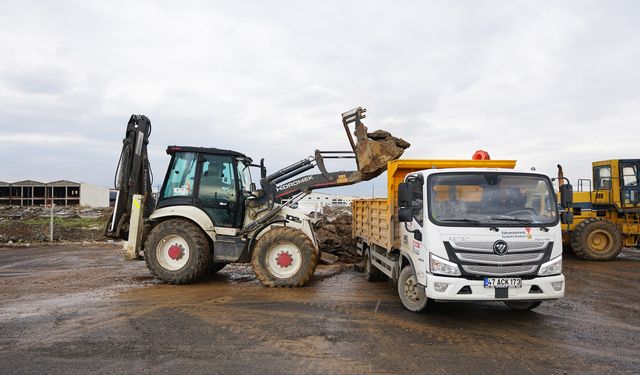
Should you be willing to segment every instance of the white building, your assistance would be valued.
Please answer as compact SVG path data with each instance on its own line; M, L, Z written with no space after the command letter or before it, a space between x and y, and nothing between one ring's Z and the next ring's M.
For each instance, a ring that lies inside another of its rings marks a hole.
M78 205L88 207L109 207L109 190L106 188L90 184L62 180L46 183L30 180L26 180L13 183L0 182L0 205L35 206L42 206L51 202L59 206L74 206Z
M342 195L336 195L314 192L312 192L301 200L298 203L297 209L305 213L322 212L323 207L350 207L352 200L357 197Z

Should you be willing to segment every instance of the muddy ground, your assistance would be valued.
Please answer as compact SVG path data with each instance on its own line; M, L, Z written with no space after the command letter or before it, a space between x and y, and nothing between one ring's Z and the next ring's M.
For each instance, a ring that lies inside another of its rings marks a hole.
M567 295L563 300L545 303L532 313L513 312L498 304L439 303L431 313L414 314L403 309L390 282L367 283L362 274L346 265L321 266L307 287L295 289L270 289L260 286L246 266L231 266L195 285L177 286L159 284L150 278L143 261L124 261L117 246L97 245L91 247L63 246L0 249L0 373L62 373L66 374L105 373L325 374L330 373L367 374L556 373L640 373L640 251L627 249L615 262L597 263L566 257Z

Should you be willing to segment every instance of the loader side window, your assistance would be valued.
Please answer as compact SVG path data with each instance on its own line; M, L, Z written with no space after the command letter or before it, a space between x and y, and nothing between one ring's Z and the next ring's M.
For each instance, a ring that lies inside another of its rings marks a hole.
M623 169L623 179L624 185L625 187L632 186L636 186L638 185L637 176L637 172L636 167L637 166L634 165L630 166L624 166Z
M611 190L611 166L599 166L594 168L594 186L595 190Z
M166 183L162 193L162 198L185 197L191 197L193 194L195 173L196 171L196 153L178 152L173 155Z
M231 158L227 156L217 155L204 155L198 197L199 202L202 206L203 210L209 215L216 226L233 227L235 221L237 196L235 173L233 163Z

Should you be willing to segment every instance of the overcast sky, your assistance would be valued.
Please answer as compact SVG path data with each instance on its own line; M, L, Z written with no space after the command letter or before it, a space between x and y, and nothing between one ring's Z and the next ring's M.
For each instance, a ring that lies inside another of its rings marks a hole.
M111 186L127 121L132 113L148 115L154 127L149 147L156 183L161 183L167 164L166 145L173 144L231 148L257 159L264 157L270 172L312 154L316 148L341 150L349 147L340 122L340 113L357 105L368 108L366 125L372 130L383 128L411 142L405 158L469 158L477 148L487 150L493 159L517 159L519 167L555 175L557 162L562 164L569 179L589 178L591 161L614 158L640 158L640 1L359 1L234 1L0 1L0 181L67 179ZM373 183L367 182L342 192L370 194ZM384 191L384 180L375 181L377 195Z

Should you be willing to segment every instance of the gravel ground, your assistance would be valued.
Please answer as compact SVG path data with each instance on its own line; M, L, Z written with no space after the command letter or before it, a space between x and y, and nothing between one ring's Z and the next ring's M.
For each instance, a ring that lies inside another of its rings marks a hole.
M271 289L260 286L247 266L233 265L195 285L177 286L159 284L150 277L143 262L125 261L116 246L94 244L27 248L0 248L0 367L2 373L162 373L277 374L395 374L418 373L452 374L469 373L556 373L640 373L640 251L626 249L616 261L603 263L582 261L566 255L564 272L567 278L567 297L561 301L546 302L533 312L514 312L499 304L442 303L428 313L414 314L403 309L391 282L368 283L360 273L345 265L321 266L307 287L294 289Z

